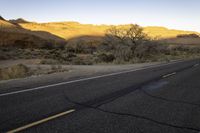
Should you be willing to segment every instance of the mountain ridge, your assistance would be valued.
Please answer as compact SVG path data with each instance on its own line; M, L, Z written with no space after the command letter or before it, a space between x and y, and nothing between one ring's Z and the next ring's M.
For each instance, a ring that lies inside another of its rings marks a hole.
M107 29L114 25L102 25L86 24L82 24L78 22L52 22L48 23L26 23L20 24L23 28L35 31L40 30L46 31L56 35L63 38L64 39L68 40L68 39L80 36L90 35L99 36L97 35L104 36L105 34ZM147 27L142 27L144 28L144 32L148 34L151 37L168 38L175 37L180 34L196 34L200 35L200 33L199 33L195 31L188 31L182 30L170 29L165 27L155 26L145 26ZM128 24L124 25L116 25L118 27L126 27L130 25L131 24Z

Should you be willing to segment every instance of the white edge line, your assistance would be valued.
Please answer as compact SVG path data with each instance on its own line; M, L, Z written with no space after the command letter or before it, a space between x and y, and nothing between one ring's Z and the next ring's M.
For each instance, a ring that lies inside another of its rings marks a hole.
M163 78L167 78L168 77L176 74L176 72L174 72L163 76Z
M123 74L136 71L150 69L148 68L153 68L163 66L165 66L177 63L183 62L185 62L181 60L181 61L174 62L165 64L161 64L149 66L150 67L141 68L130 70L119 72L107 74L103 75L97 76L86 78L74 80L65 82L58 83L44 86L37 87L29 89L28 89L17 91L5 93L0 94L0 97L11 95L25 92L33 91L42 89L52 87L63 85L73 83L84 81L90 80L93 79L97 79L99 78L112 76L116 75Z
M196 67L200 65L199 64L196 64L192 67Z

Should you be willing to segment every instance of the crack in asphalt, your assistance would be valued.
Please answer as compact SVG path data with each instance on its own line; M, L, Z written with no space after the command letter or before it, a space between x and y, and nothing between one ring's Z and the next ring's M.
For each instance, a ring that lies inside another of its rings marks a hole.
M88 105L80 103L73 101L70 99L65 95L67 101L68 100L70 102L71 102L82 107L83 107L85 108L80 108L80 107L76 110L82 110L80 109L88 108L96 110L102 112L111 114L115 115L128 117L132 117L136 118L150 121L156 123L160 125L162 125L175 128L181 129L185 130L183 129L190 130L200 132L200 128L196 128L192 127L182 126L173 124L160 121L155 120L151 118L146 117L141 115L132 114L128 113L123 113L111 111L105 110L101 108L92 106L93 105Z
M88 104L84 104L77 102L73 101L66 96L66 94L64 95L66 99L67 100L72 103L80 106L84 108L77 108L80 110L85 108L89 108L106 113L112 114L115 115L128 117L132 117L149 121L156 123L160 125L171 127L175 128L182 129L190 130L200 132L200 128L189 127L185 126L177 125L160 121L156 120L155 120L152 118L147 117L139 115L127 113L123 113L106 110L105 110L99 107L101 106L110 103L120 98L121 97L123 97L130 93L131 93L137 90L140 90L145 94L154 98L161 100L165 100L165 101L178 103L187 104L200 107L200 105L198 104L182 101L168 99L161 97L154 96L148 93L144 90L141 88L146 84L148 84L154 81L158 81L157 82L163 78L160 76L154 79L141 84L137 87L134 89L130 90L130 87L125 90L122 94L108 100L104 101L96 106L93 106ZM184 71L193 67L194 66L189 66L184 68L183 68L176 71L176 73ZM138 131L142 133L142 132L137 126Z
M165 101L170 102L177 103L186 104L194 106L200 107L200 105L198 104L193 103L184 101L174 100L165 98L152 95L145 91L142 87L156 81L157 82L159 82L162 78L160 77L158 77L154 79L141 84L137 87L134 90L133 87L130 87L124 90L124 89L119 91L124 92L120 94L122 95L118 95L113 98L106 100L105 100L96 106L94 106L95 104L93 103L92 105L89 101L88 103L90 104L86 104L73 101L66 96L66 94L64 95L66 99L67 100L72 103L76 105L78 105L85 108L89 108L93 109L106 113L123 116L130 117L132 117L140 119L146 120L162 125L175 128L191 130L195 131L200 132L200 128L189 127L185 126L177 125L160 121L154 120L153 118L149 118L144 116L134 114L126 113L115 112L107 110L100 108L100 106L110 103L120 98L125 96L130 93L135 92L133 91L139 90L141 91L148 96L149 96L156 99ZM177 72L180 72L191 68L191 66L178 70ZM79 108L80 111L83 108ZM129 89L132 88L132 90Z
M169 102L175 103L186 104L191 106L195 106L199 108L200 108L200 104L198 104L190 102L178 100L170 99L158 96L153 95L143 89L138 89L146 95L155 99L156 99Z

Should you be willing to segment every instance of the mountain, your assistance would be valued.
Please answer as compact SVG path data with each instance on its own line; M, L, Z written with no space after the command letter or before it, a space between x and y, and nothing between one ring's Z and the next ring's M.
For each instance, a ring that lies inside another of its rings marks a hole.
M6 20L1 16L0 16L0 20Z
M25 23L29 23L29 21L26 21L26 20L22 18L17 18L19 19L12 19L8 21L11 23L16 24Z

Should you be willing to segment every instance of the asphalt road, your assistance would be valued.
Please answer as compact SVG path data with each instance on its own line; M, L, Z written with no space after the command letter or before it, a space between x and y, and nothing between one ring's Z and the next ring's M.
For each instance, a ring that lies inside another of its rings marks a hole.
M49 132L68 133L200 133L200 60L191 60L153 67L147 69L122 72L93 78L88 78L83 80L67 81L64 83L49 85L41 87L25 88L18 88L13 91L13 87L7 90L0 91L0 132L15 131L41 133Z

